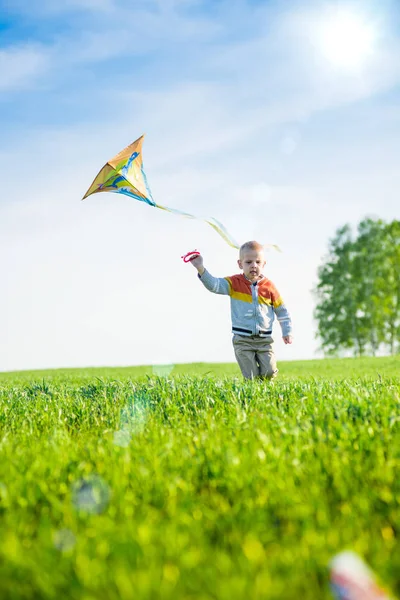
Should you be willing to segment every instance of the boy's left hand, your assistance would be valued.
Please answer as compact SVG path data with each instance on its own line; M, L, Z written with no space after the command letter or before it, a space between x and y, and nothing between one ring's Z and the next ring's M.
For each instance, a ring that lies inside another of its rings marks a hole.
M289 336L283 336L283 340L285 344L292 344L292 342L293 340L291 335L287 335Z

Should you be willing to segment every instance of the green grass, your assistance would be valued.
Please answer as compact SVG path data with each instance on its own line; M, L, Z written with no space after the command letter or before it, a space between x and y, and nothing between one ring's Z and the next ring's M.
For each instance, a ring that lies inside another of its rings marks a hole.
M0 598L28 598L222 600L240 599L321 600L330 598L327 564L336 553L348 547L362 554L393 593L400 594L399 524L400 520L400 357L393 358L280 363L280 376L274 384L242 381L235 365L179 365L167 377L153 376L151 368L65 370L0 374Z
M0 373L0 384L7 381L21 383L45 379L47 381L74 381L78 383L88 379L93 379L97 377L105 379L125 379L167 374L168 376L185 375L217 377L240 377L240 370L236 363L193 363L187 364L129 367L107 367L26 371L17 371L9 373ZM280 362L278 366L280 370L279 379L314 378L312 379L326 378L341 380L348 378L366 377L374 379L381 377L400 376L400 355L391 357L331 359L300 361Z

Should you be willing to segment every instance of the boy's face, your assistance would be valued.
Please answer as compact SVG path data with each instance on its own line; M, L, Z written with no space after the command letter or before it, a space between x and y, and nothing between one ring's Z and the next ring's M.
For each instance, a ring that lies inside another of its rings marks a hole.
M244 275L252 282L256 281L260 278L263 269L266 263L263 251L249 250L244 252L238 262L239 267L243 270Z

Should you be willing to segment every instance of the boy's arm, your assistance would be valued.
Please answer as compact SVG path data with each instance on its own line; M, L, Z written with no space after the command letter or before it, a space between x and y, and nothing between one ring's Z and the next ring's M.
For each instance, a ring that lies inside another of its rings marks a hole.
M213 277L204 267L202 255L198 255L190 261L192 265L196 268L198 272L198 276L200 280L207 289L212 292L217 294L230 295L230 284L227 279L223 278L219 278Z
M276 288L274 287L272 294L272 305L278 321L281 327L282 333L283 338L285 343L291 343L292 339L292 323L290 315L288 309L284 303L282 298Z

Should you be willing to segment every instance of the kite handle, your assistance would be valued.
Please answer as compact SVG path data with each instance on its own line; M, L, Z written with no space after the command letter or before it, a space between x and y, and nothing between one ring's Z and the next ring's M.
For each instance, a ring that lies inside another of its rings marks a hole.
M186 264L195 258L200 255L200 252L197 250L193 250L195 251L191 251L182 256L181 257Z

